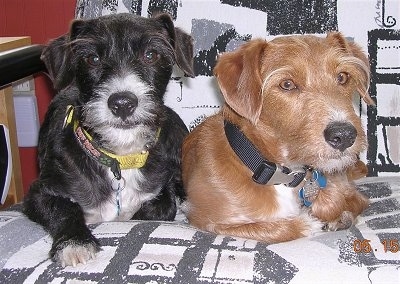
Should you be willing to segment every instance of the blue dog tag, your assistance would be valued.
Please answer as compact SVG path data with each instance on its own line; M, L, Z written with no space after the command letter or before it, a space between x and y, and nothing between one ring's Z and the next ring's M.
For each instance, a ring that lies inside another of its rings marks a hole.
M321 189L326 187L327 183L327 179L326 178L323 174L322 172L318 171L313 171L312 174L312 179L316 181Z
M312 173L312 177L311 179L306 181L304 185L299 191L299 196L305 206L309 207L312 205L312 201L314 200L318 193L318 191L326 187L327 183L327 180L323 173L319 171L313 171Z

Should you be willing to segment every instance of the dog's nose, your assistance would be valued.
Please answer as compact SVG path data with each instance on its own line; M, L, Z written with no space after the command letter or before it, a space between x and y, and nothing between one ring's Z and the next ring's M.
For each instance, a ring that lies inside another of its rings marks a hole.
M356 139L357 135L357 130L352 124L344 122L334 122L329 124L324 131L324 136L327 143L332 147L341 151L342 153L346 149L353 145Z
M119 92L111 95L108 100L108 106L111 111L114 115L119 117L125 120L128 116L132 115L136 108L138 104L138 100L137 98L133 93L129 92Z

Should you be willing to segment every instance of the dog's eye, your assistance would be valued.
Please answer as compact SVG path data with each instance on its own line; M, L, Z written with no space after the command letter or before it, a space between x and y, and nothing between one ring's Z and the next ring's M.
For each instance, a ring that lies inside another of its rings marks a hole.
M347 82L349 78L349 74L345 72L340 72L337 76L337 81L340 85L344 85L346 82L347 84Z
M144 60L147 64L151 64L157 61L160 57L158 53L156 51L152 50L149 50L144 53Z
M93 66L98 66L100 63L100 58L96 55L91 55L87 57L86 56L85 60L87 63Z
M289 80L286 80L282 81L279 85L283 90L287 90L288 91L296 89L297 87L293 81L288 79Z

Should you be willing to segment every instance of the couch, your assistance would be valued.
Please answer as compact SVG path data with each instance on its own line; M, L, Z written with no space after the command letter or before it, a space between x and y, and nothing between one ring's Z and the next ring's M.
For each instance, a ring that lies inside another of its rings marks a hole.
M281 34L304 33L322 34L330 30L340 30L364 46L370 57L372 73L370 95L378 103L376 108L367 107L360 102L359 111L365 125L370 146L361 158L368 164L369 176L356 181L358 189L370 198L371 204L359 218L357 224L346 230L334 232L322 232L314 236L278 244L270 244L200 231L189 224L183 214L179 211L175 222L147 221L107 222L89 225L103 247L95 259L85 264L64 268L50 260L48 254L52 240L43 228L27 219L21 212L21 203L0 212L0 283L400 283L400 200L399 135L399 109L398 89L400 84L398 70L390 67L396 59L390 49L398 46L400 39L395 20L399 13L398 4L385 7L384 1L370 4L361 4L356 1L247 1L212 0L204 1L134 1L93 1L77 0L76 18L88 18L110 13L128 12L146 15L161 9L168 12L174 17L176 24L192 34L195 40L195 79L188 79L178 73L172 76L166 102L181 115L190 130L207 116L218 110L222 102L212 77L212 70L217 53L234 49L244 41L256 37L270 37ZM356 5L364 5L357 13L359 22L346 25L355 15L348 15L346 11L355 11ZM9 73L14 66L0 67L0 74ZM27 74L18 75L6 81L16 80ZM39 58L36 45L34 58ZM42 66L32 72L44 70ZM373 17L375 11L380 17Z
M400 177L371 177L358 180L358 189L371 198L371 204L358 220L357 225L342 231L320 233L314 236L284 243L270 245L255 241L220 235L216 235L198 230L187 224L183 215L179 213L175 222L145 221L109 222L90 225L93 232L103 246L96 259L85 264L64 268L50 260L48 254L52 241L49 235L38 225L27 219L20 211L20 206L0 212L0 283L172 283L375 283L400 283Z

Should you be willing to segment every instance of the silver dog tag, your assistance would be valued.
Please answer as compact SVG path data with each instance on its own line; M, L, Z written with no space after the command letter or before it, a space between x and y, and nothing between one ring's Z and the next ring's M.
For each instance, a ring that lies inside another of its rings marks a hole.
M320 189L320 187L316 180L310 180L306 182L304 186L304 197L308 200L312 201L313 197L315 197Z
M121 209L122 205L121 194L122 190L125 188L125 184L126 182L124 178L122 176L121 179L119 179L113 178L112 183L111 185L113 190L116 194L116 200L117 214L119 217Z
M315 170L313 172L312 170L312 175L311 179L307 180L306 180L304 185L299 191L299 196L305 206L309 207L318 195L318 191L323 189L326 188L327 184L327 179L323 173L319 171Z
M317 181L315 180L307 180L302 188L300 189L299 194L300 197L303 201L304 205L308 207L311 206L312 203L317 195L319 190L320 190L320 187Z

